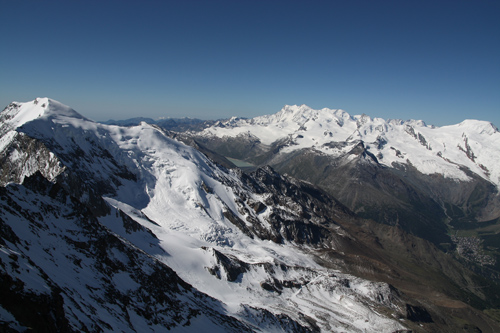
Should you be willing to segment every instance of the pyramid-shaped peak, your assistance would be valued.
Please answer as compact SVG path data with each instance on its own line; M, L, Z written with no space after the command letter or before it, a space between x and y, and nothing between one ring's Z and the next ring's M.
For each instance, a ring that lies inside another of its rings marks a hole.
M0 114L0 120L3 124L11 129L17 128L29 122L39 118L52 118L67 117L81 119L86 119L68 106L49 98L45 97L43 98L37 98L33 101L21 103L19 102L13 102L6 107Z
M34 105L38 105L45 110L45 115L50 116L64 116L69 117L78 118L82 119L83 117L77 112L68 106L60 102L53 99L47 98L37 98L32 102ZM29 104L28 102L24 104Z

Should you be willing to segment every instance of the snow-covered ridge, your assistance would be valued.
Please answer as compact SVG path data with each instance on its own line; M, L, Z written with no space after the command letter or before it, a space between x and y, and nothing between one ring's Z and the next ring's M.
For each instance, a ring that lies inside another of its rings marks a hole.
M492 123L478 120L466 120L458 124L440 127L426 125L422 120L406 120L372 118L366 115L350 115L342 110L324 109L316 110L304 105L288 105L275 114L257 117L250 119L235 119L217 124L204 130L200 136L233 137L244 135L251 135L258 138L263 145L270 145L280 140L287 139L292 143L280 153L288 153L298 149L311 148L328 155L338 156L346 153L332 148L331 142L350 142L363 141L369 152L376 156L380 163L389 166L396 164L411 164L424 174L438 173L450 178L467 181L469 178L460 168L465 167L494 184L500 187L500 132Z
M33 101L26 103L13 102L4 109L0 114L0 156L6 154L5 150L10 146L10 151L6 156L11 167L10 173L10 177L4 173L4 179L0 179L0 185L10 182L22 183L24 178L30 176L39 170L48 180L53 181L64 169L57 158L41 142L37 142L32 138L17 130L24 125L38 119L64 118L71 119L85 119L70 108L54 100L47 98L38 98Z
M49 98L37 98L31 102L25 103L13 102L2 112L2 116L7 118L12 127L18 127L25 123L40 117L68 117L84 119L85 118L69 107L59 102Z
M59 102L49 98L37 98L30 102L23 103L17 102L13 102L6 107L0 114L0 135L1 139L0 144L0 153L4 150L5 146L9 144L9 138L14 136L13 130L27 123L36 119L47 119L51 118L68 119L86 119L69 107Z

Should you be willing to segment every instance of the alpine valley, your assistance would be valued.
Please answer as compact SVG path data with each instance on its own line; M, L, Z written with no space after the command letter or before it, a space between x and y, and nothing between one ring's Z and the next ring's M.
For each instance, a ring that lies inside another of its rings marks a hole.
M248 332L499 332L500 324L500 133L491 123L469 120L455 126L431 127L420 121L384 120L352 115L340 110L314 110L306 106L287 106L273 116L205 122L194 120L138 121L96 123L49 97L25 103L12 102L0 114L0 332Z

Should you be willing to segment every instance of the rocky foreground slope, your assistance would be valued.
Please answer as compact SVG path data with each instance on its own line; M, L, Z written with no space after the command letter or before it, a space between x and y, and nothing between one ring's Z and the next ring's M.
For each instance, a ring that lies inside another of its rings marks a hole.
M250 175L219 166L195 149L173 139L159 127L145 124L129 127L98 124L83 117L68 107L48 98L41 98L27 103L12 103L0 115L0 279L0 324L3 330L70 331L162 331L166 329L182 331L278 331L391 332L403 330L446 332L464 330L494 332L500 325L482 312L483 308L492 313L499 303L497 287L469 270L429 242L411 235L399 228L361 219L325 192L311 185L279 174L269 167L260 168Z

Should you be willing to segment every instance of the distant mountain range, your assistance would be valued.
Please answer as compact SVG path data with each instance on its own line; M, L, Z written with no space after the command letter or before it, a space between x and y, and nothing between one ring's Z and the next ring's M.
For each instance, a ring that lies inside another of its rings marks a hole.
M495 332L500 330L499 207L499 132L489 123L471 121L437 129L416 121L385 121L364 116L353 117L340 110L313 110L305 106L289 106L272 116L208 122L187 119L149 125L143 118L105 124L90 121L69 107L46 97L25 103L12 102L0 115L0 326L3 331L75 331L292 332Z
M316 110L303 106L286 106L276 114L248 119L231 119L219 122L197 134L192 134L199 145L224 156L257 166L270 165L281 173L313 183L331 194L360 216L373 219L382 223L400 226L405 230L433 242L444 249L454 248L452 235L459 236L466 234L463 230L476 229L487 243L499 242L497 226L500 218L500 198L498 191L500 184L500 134L494 125L485 121L467 120L459 124L440 127L428 126L421 121L385 120L364 115L352 116L344 111L327 109ZM493 246L495 252L499 247Z
M128 126L136 126L143 122L150 124L154 124L166 129L173 131L181 132L188 131L200 131L216 123L218 120L204 120L193 118L165 118L156 120L149 118L140 117L137 117L124 120L109 120L101 123L109 125Z

